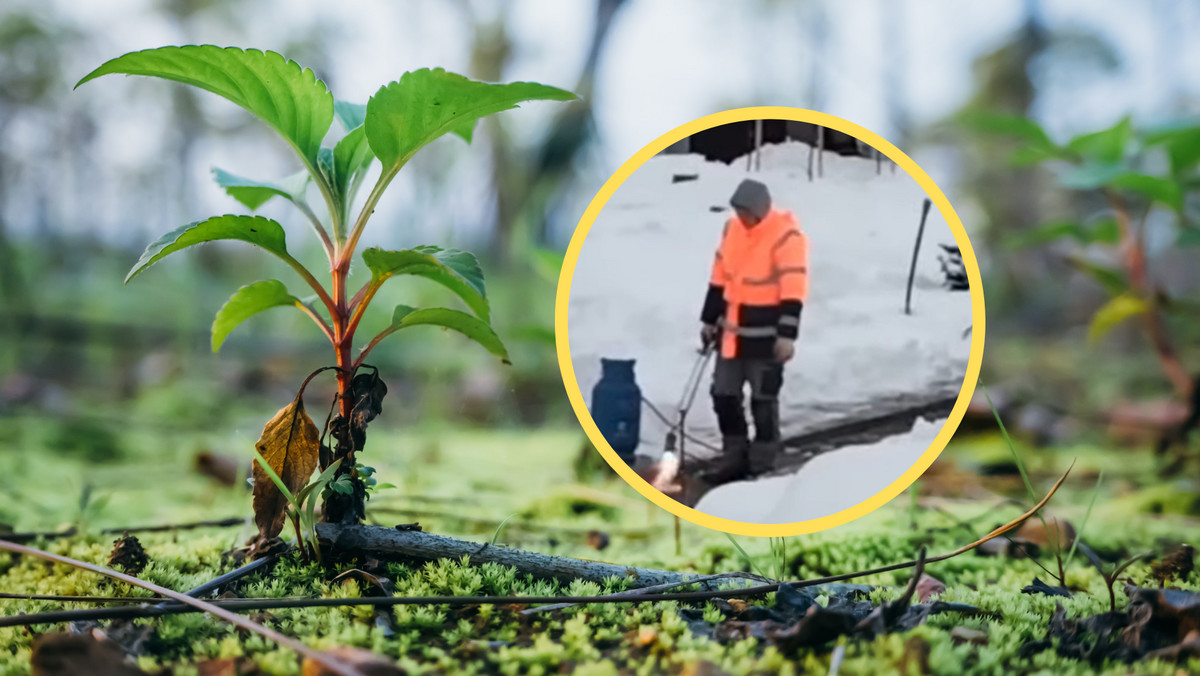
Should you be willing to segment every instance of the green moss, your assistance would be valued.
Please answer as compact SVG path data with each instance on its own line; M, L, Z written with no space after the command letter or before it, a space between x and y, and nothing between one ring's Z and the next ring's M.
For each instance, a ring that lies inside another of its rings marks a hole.
M380 477L407 487L374 497L367 510L383 524L420 520L426 530L487 541L505 515L519 513L500 540L507 545L620 563L705 573L737 570L741 558L724 536L684 523L682 555L675 555L673 520L612 476L584 488L572 485L578 431L392 433L381 427L367 451ZM505 607L396 606L390 626L378 624L372 607L288 609L255 614L271 627L318 647L356 646L387 655L411 673L557 673L563 665L584 674L681 672L709 662L731 673L827 673L832 646L787 654L753 639L724 645L693 635L679 616L680 603L592 604L526 618ZM946 613L913 630L864 642L846 640L841 674L901 673L911 645L926 644L931 673L1162 674L1200 671L1200 664L1104 664L1097 670L1046 650L1027 659L1017 657L1021 644L1043 637L1057 600L1076 618L1108 609L1105 582L1080 555L1068 567L1068 585L1079 590L1070 600L1022 594L1020 589L1045 572L1032 561L982 557L972 553L928 566L928 572L948 585L943 600L974 605L1000 616L1000 620ZM190 472L190 452L202 444L249 448L250 438L204 434L166 444L150 435L131 434L121 439L126 464L92 468L79 459L28 454L35 475L57 477L53 491L19 478L13 454L0 454L0 513L23 529L56 527L76 521L80 488L87 482L111 500L90 519L90 535L42 543L47 549L97 563L106 562L112 538L96 536L96 528L249 513L249 497L242 487L222 488ZM805 578L862 569L916 557L922 546L932 555L951 550L1022 512L1019 505L996 506L996 500L941 502L945 511L917 508L914 530L906 495L866 517L836 530L788 539L788 577ZM1195 534L1196 521L1186 517L1137 513L1152 506L1122 499L1158 486L1152 465L1121 451L1079 446L1067 454L1041 453L1028 464L1037 488L1042 491L1074 455L1082 467L1106 466L1106 480L1084 537L1102 554L1156 550ZM266 673L298 674L296 656L257 636L247 635L199 614L142 621L155 628L143 668L194 675L198 661L250 655ZM626 580L564 584L535 580L493 563L475 567L466 558L413 565L389 563L386 572L398 595L534 595L607 593L627 588ZM141 535L151 560L145 578L177 590L189 589L234 567L221 554L249 537L249 530L232 528ZM348 562L322 567L290 556L269 572L245 578L234 590L239 596L356 598L365 591L357 581L331 583L336 575L363 562ZM144 592L69 568L0 553L0 590L47 594L147 596ZM19 629L0 629L0 675L28 673L31 636ZM1054 513L1079 523L1095 481L1070 480L1051 504ZM898 571L855 581L883 586L870 594L875 602L897 598L910 572ZM739 539L759 570L776 569L768 540ZM949 634L958 625L987 632L987 645L955 645ZM58 609L52 602L3 601L4 614ZM583 533L593 527L609 533L612 545L601 554L588 547ZM21 422L0 421L0 432L21 426L30 445L41 437ZM950 446L943 458L970 464L968 449ZM1149 563L1137 563L1127 573L1134 581L1146 581ZM715 623L723 617L713 604L700 604L705 620ZM405 455L398 450L428 448L436 437L437 453ZM1200 590L1200 572L1178 586ZM499 477L521 476L520 490ZM419 518L383 509L421 510ZM1012 483L1013 497L1023 499L1024 488ZM1185 482L1173 490L1196 490ZM582 502L602 508L575 509ZM1052 555L1042 563L1055 570Z

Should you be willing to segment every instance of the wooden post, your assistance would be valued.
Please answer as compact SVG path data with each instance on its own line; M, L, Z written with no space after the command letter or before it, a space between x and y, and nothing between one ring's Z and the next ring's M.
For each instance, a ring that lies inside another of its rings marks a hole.
M931 199L925 198L923 204L922 214L914 247L907 286L905 304L905 315L911 315L911 293L915 275L915 270L916 266L926 220L931 207Z

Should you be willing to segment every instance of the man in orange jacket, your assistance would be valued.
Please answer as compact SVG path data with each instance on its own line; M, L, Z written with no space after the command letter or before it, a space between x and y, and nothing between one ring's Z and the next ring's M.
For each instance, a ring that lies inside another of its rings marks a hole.
M783 367L794 355L801 313L808 289L808 242L792 212L773 208L767 186L748 178L739 185L730 201L736 215L728 221L714 260L710 284L701 315L701 338L705 345L718 344L720 350L714 372L711 394L723 441L723 455L718 471L707 479L714 483L724 483L771 470L775 456L782 450L778 396L783 380ZM755 436L751 443L743 402L745 384L750 387Z

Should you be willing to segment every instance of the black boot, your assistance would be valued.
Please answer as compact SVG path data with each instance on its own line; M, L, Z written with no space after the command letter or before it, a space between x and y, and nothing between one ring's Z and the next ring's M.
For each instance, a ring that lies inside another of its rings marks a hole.
M747 475L749 468L749 440L745 437L724 437L722 443L722 452L717 461L715 469L705 474L704 480L712 484L717 485L739 480Z
M775 470L775 460L782 452L782 441L756 441L749 446L748 457L748 471L751 476L760 476Z

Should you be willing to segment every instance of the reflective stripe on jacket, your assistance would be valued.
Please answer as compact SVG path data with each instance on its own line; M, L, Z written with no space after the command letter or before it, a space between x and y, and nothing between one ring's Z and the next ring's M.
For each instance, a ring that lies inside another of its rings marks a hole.
M772 358L776 337L797 338L800 315L808 290L808 242L791 211L772 209L760 223L748 228L735 216L728 221L714 260L711 279L701 318L705 324L719 324L722 329L721 354L728 358Z

